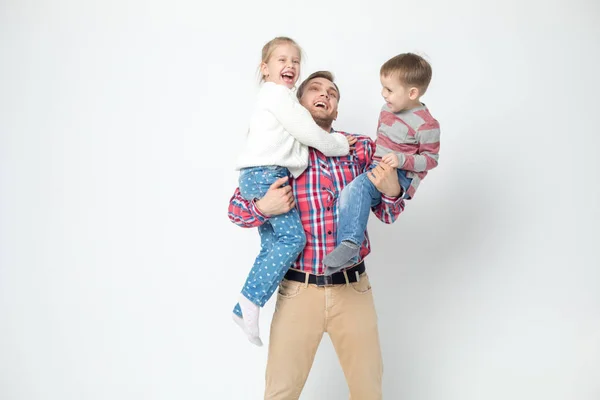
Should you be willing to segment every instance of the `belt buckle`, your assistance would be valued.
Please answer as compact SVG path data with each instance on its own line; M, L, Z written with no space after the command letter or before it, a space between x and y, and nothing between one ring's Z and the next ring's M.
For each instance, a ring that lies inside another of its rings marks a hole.
M316 285L317 287L321 287L332 286L333 282L332 275L316 275Z

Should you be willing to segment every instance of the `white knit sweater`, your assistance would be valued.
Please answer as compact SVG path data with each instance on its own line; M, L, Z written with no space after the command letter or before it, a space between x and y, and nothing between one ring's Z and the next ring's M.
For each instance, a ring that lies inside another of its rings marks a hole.
M349 153L349 145L345 136L338 133L330 133L324 130L317 125L308 111L297 100L291 90L284 86L269 82L265 82L260 89L256 106L251 118L245 146L237 162L236 169L248 167L274 165L287 167L293 176L298 177L308 166L308 147L312 147L317 149L327 156L342 156Z

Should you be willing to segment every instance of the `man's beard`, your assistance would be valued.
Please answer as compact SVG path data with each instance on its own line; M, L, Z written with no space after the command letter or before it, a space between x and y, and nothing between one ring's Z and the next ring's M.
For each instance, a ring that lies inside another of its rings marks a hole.
M332 117L328 116L323 117L318 115L312 115L313 118L316 124L326 131L329 131L334 120Z

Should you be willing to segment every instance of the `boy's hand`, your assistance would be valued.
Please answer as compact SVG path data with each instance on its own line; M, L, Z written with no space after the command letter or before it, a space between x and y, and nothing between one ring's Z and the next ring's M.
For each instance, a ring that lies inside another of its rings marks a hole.
M394 153L389 153L382 157L382 161L384 162L391 167L396 168L398 168L399 164L398 156Z

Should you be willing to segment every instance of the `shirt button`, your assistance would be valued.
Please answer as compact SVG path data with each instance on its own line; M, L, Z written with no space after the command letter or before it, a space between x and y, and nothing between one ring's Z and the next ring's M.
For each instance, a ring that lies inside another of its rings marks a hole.
M322 187L322 190L325 191L327 189L324 187Z
M329 210L332 208L328 207L326 209L327 211L331 211Z
M331 235L333 233L330 231L328 231L328 234Z

